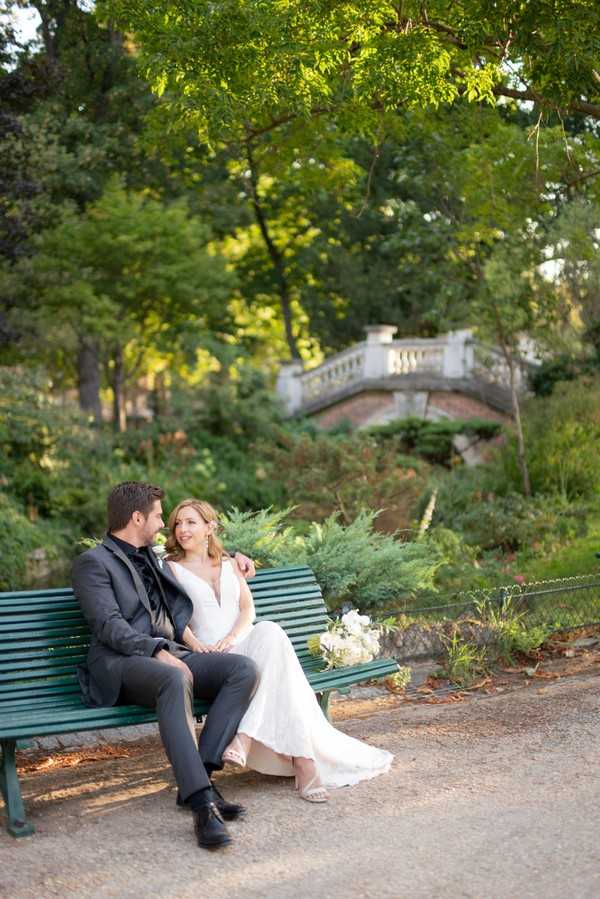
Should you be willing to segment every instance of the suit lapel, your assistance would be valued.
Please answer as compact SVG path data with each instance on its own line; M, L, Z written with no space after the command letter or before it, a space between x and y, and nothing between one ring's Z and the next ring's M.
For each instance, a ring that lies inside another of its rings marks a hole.
M113 540L107 535L103 541L103 545L108 549L124 563L128 569L132 577L139 600L151 614L151 608L149 599L141 578L137 570L127 556Z
M171 587L175 587L180 592L184 592L180 584L175 577L169 565L163 561L161 566L156 558L155 559L155 567L160 577L161 577L167 581Z

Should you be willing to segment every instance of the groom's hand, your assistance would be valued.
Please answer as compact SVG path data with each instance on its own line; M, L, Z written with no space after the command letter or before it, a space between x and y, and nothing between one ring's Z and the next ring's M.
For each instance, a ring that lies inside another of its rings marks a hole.
M181 668L188 677L192 677L192 673L189 667L181 660L172 654L167 650L161 649L155 654L154 658L161 662L161 663L170 665L174 667Z
M236 552L234 558L241 575L246 579L255 577L256 573L256 569L253 560L240 552Z

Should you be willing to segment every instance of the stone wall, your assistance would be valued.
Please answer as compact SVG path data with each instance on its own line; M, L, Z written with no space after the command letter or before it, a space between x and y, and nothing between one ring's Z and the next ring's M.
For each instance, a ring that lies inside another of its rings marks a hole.
M368 390L345 398L311 416L323 429L329 429L344 421L348 421L357 428L375 424L385 423L394 419L415 416L434 420L439 418L462 419L476 418L503 423L509 421L509 416L493 409L480 400L455 391L435 391L413 390L399 391Z
M349 421L358 428L379 414L383 414L394 409L394 398L392 392L382 391L367 391L343 400L336 404L320 412L316 413L313 417L323 428L328 429L344 421Z
M394 657L402 664L409 664L413 660L436 658L444 653L446 642L456 631L464 641L480 646L490 645L496 636L492 629L475 621L465 619L456 621L440 621L425 625L417 622L401 628L397 631L384 636L381 642L381 655L385 657Z
M428 409L435 410L452 419L461 419L478 418L501 423L505 423L509 420L509 416L493 409L481 401L457 392L433 391L429 394Z

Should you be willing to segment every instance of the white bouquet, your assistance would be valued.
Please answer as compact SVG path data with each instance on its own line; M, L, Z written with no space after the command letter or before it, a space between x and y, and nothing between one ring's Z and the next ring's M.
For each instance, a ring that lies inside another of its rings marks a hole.
M312 654L323 658L327 664L327 668L346 667L371 661L378 653L380 649L380 637L383 631L390 628L389 622L384 622L382 626L373 625L369 616L359 614L358 610L351 610L343 615L340 619L330 622L328 630L322 634L311 637L308 641L308 646Z

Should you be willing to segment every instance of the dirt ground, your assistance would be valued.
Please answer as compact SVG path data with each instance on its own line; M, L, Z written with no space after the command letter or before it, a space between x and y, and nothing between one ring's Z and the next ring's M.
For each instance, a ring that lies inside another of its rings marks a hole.
M598 835L600 796L600 659L587 658L556 679L542 675L511 682L508 672L505 686L458 700L408 702L399 696L368 689L334 705L336 724L352 735L393 751L396 759L389 775L335 792L329 804L317 806L299 800L288 780L232 771L220 776L224 794L248 805L247 819L230 825L235 844L216 854L196 847L190 814L175 809L175 791L168 764L157 739L24 760L25 802L37 835L16 841L0 830L0 895L9 899L61 896L72 897L268 897L272 899L336 897L482 897L514 899L600 896L600 843Z

